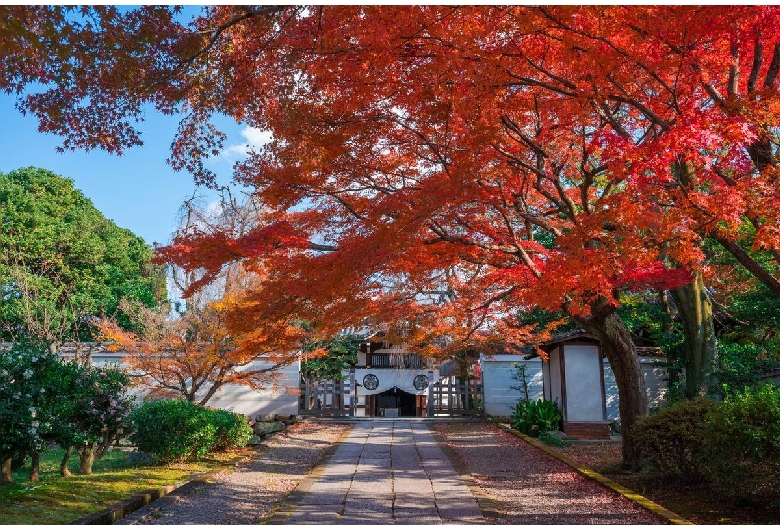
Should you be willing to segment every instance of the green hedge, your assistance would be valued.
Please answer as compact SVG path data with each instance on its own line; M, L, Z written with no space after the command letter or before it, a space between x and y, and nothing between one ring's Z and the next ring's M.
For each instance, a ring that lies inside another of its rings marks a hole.
M708 463L709 481L721 491L735 493L739 498L766 497L774 498L777 504L780 499L780 387L767 384L735 393L722 402L709 417L709 428L707 432L706 449L710 457Z
M637 422L632 429L631 435L641 451L642 456L653 468L687 482L705 483L724 494L743 499L780 499L780 388L773 384L764 384L733 393L724 401L719 403L703 398L677 403Z
M677 476L684 481L694 483L699 482L704 478L707 458L706 445L710 426L707 421L708 415L717 409L717 403L709 399L701 398L695 400L679 402L639 421L632 428L632 435L643 458L647 459L654 469Z
M208 453L246 445L251 436L252 432L243 415L221 410L212 410L181 400L158 400L145 402L131 414L134 430L133 434L129 437L139 450L153 454L162 462L186 461L200 458Z
M253 435L252 429L248 424L245 416L225 410L213 410L212 413L213 422L217 428L217 434L215 443L213 449L215 451L224 451L233 448L246 446Z

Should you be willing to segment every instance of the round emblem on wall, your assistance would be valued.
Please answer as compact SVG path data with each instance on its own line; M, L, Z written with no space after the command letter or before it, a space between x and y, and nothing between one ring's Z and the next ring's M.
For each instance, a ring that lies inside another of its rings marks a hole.
M367 374L363 379L363 387L368 390L373 390L377 389L379 384L379 380L377 376L373 374Z
M426 389L429 383L427 376L422 374L416 376L413 381L413 385L415 389L420 390Z

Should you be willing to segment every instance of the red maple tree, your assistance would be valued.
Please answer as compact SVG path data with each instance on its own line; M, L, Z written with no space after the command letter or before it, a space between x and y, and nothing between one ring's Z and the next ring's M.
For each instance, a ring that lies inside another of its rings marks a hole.
M170 157L174 168L190 170L199 182L212 182L203 160L221 148L223 139L210 122L219 113L272 133L272 140L236 167L236 181L251 187L264 206L253 232L236 237L220 232L191 234L161 251L161 258L214 276L226 262L241 261L269 272L251 307L252 315L283 321L299 318L333 329L366 317L413 321L421 337L449 336L455 342L525 338L511 323L512 313L533 307L563 309L582 326L599 337L615 373L621 397L621 418L626 429L647 410L644 384L626 328L615 313L621 288L678 288L698 315L707 302L700 272L704 257L698 246L701 236L714 236L771 289L776 277L746 254L738 230L745 220L755 226L754 247L778 257L776 133L780 52L776 30L779 11L775 7L615 6L492 7L386 6L243 7L211 6L189 31L165 8L144 8L123 13L96 7L102 25L73 29L86 44L66 60L49 53L40 68L69 74L50 77L51 89L24 99L23 106L41 117L43 129L67 136L65 147L102 147L116 151L137 141L129 121L150 101L163 111L186 111ZM704 321L692 319L689 336L699 335L702 352L711 340ZM4 87L22 85L27 77L2 81ZM95 36L112 37L105 45Z

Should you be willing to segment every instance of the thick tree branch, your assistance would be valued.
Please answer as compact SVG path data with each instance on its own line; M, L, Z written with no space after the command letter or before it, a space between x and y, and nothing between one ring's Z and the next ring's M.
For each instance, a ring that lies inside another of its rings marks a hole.
M758 263L743 249L739 243L718 228L711 230L710 235L720 243L725 248L750 272L762 283L773 292L776 296L780 296L780 282Z
M763 63L763 45L762 45L760 32L758 32L755 38L754 45L754 50L753 63L747 86L748 93L755 93L756 85L761 67Z

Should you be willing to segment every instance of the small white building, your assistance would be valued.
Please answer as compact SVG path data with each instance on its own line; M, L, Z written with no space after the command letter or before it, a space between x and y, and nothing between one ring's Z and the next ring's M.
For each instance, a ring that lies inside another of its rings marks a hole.
M619 397L615 379L608 361L602 354L597 338L583 332L576 332L561 336L542 345L550 358L545 363L538 357L527 359L522 355L507 354L481 357L485 415L501 418L510 418L516 405L524 396L519 388L524 383L514 377L517 373L516 365L525 365L525 381L528 387L528 399L534 401L542 398L557 402L564 414L564 433L583 438L609 438L608 424L619 421ZM650 408L662 405L666 390L666 370L663 364L665 359L659 356L640 355L639 360L645 379ZM640 349L640 353L647 353L646 349Z

